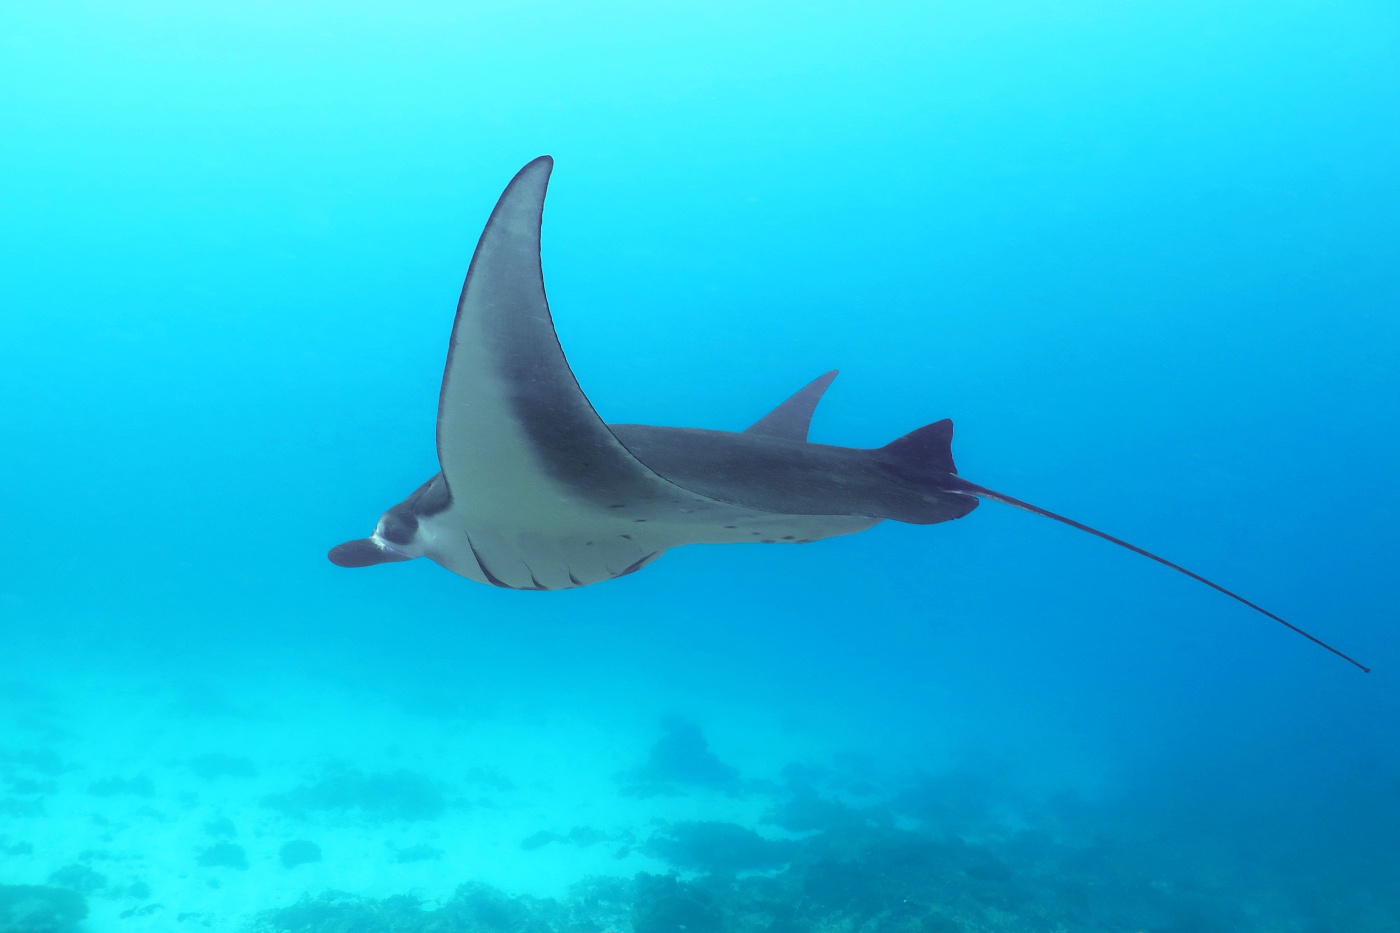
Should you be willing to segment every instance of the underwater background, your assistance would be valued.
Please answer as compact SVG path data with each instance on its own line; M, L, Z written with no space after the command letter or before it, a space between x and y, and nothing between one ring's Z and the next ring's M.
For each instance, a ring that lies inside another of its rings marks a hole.
M1400 930L1400 638L1396 625L1400 357L1400 8L1390 1L798 3L341 2L59 2L0 7L0 505L0 933L173 930L703 933L1077 931L1344 933ZM493 201L519 165L546 151L557 160L544 222L544 270L562 347L604 420L741 429L825 369L842 369L813 421L813 441L871 447L947 415L964 477L1115 533L1221 582L1375 667L1368 675L1207 588L1097 539L992 502L944 526L896 525L800 547L685 547L628 578L578 591L528 594L475 585L423 560L348 573L324 558L437 470L432 431L448 329L467 262Z

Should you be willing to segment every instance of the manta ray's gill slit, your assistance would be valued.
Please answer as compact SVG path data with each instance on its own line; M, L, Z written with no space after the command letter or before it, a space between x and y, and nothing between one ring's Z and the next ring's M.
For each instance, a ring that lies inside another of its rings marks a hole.
M501 588L516 589L495 576L487 567L478 550L468 536L467 540L468 546L482 573L489 583L494 586Z
M658 556L661 552L654 552L639 559L617 574L618 578L635 572L640 569L647 563Z
M1149 551L1087 525L1029 503L951 475L947 480L955 483L954 490L997 501L1056 521L1098 537L1152 560L1201 583L1231 598L1280 624L1356 667L1367 674L1372 670L1350 656L1292 623L1205 577Z

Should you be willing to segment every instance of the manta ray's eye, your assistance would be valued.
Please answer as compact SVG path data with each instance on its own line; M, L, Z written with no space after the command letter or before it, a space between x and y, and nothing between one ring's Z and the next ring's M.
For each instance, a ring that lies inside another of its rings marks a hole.
M418 523L416 518L409 509L396 508L385 513L381 519L379 530L380 537L393 544L405 546L411 543L417 532Z

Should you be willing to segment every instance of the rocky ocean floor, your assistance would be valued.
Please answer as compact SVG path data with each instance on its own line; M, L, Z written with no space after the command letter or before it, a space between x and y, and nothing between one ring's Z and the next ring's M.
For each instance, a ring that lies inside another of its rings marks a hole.
M329 888L259 912L241 926L262 933L449 933L723 933L904 933L1012 933L1016 931L1149 931L1153 933L1351 933L1395 930L1400 911L1398 854L1308 865L1308 854L1186 826L1154 825L1128 801L1092 804L1069 797L1033 801L964 775L925 776L891 795L837 767L792 766L775 782L746 780L712 754L696 724L670 718L648 761L616 776L619 794L643 798L716 793L763 800L767 809L755 827L721 820L663 820L622 832L581 825L540 830L513 842L523 853L554 847L597 848L620 862L636 852L664 865L664 870L584 877L559 898L518 895L465 878L449 897L428 898L411 890L379 898ZM87 849L36 884L0 886L0 930L13 933L111 928L146 919L163 928L227 929L216 912L164 903L158 876L130 881L115 853ZM335 767L316 781L263 797L261 806L298 820L327 812L351 817L362 828L431 823L448 811L448 796L436 780L405 770L373 774ZM41 813L46 793L65 768L55 754L9 751L4 758L7 815ZM204 823L205 843L191 848L187 866L215 878L249 871L250 857L231 819ZM278 845L276 866L287 872L324 859L322 845L307 837ZM212 781L251 769L250 760L204 756L190 763ZM90 796L151 795L145 778L92 781ZM442 849L422 844L396 849L391 858L402 863L442 860ZM9 859L31 853L35 844L6 831L0 846ZM90 901L119 906L102 925L84 924Z
M62 705L10 697L12 730L0 747L0 933L140 933L151 930L236 930L254 933L1077 933L1390 933L1400 928L1400 794L1365 800L1343 794L1303 815L1234 789L1141 785L1086 791L1031 789L988 765L899 772L857 755L740 760L718 754L701 722L674 714L646 721L634 735L564 723L552 737L535 721L477 731L404 713L377 718L345 699L345 717L298 703L296 728L256 705L156 692L103 704L110 717L65 716Z

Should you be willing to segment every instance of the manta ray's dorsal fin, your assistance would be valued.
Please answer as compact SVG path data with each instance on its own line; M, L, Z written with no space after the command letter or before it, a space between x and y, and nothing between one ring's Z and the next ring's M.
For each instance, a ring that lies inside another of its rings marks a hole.
M794 394L742 433L761 435L796 441L806 441L814 410L826 390L837 375L836 369L822 375Z

